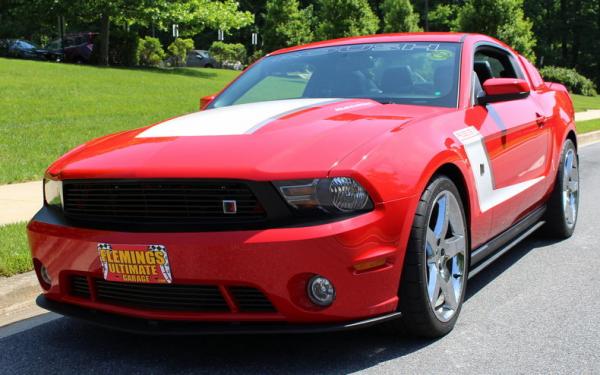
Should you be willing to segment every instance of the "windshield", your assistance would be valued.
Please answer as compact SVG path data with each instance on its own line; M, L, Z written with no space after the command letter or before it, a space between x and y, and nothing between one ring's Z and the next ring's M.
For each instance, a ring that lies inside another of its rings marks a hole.
M21 40L17 42L17 43L20 48L27 49L32 49L39 48L37 45L32 42L23 40Z
M363 98L372 99L386 104L391 103L452 107L457 107L458 68L460 56L460 45L456 43L405 42L401 43L381 43L350 45L309 49L266 57L250 69L212 102L209 108L264 101L303 98Z

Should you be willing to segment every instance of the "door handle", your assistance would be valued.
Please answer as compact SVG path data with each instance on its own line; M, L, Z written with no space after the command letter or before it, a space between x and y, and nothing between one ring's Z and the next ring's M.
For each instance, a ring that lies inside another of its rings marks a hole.
M539 127L543 127L545 124L548 118L545 116L541 114L536 112L536 122Z

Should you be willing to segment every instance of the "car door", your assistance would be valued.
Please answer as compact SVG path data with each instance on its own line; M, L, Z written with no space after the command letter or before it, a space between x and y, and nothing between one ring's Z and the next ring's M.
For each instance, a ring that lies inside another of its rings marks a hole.
M496 102L483 105L475 103L473 108L475 117L479 119L491 176L491 192L478 192L483 195L483 209L492 211L491 235L497 235L509 227L537 205L545 195L546 184L542 183L548 170L551 142L551 134L546 119L533 94L523 98ZM524 74L516 58L509 52L499 47L484 45L476 49L474 61L475 76L482 81L491 78L519 78L528 79ZM485 166L479 166L481 174L486 173Z

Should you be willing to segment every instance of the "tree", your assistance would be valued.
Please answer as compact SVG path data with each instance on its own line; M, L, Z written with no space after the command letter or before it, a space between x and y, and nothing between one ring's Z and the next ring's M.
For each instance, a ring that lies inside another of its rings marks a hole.
M240 11L238 2L231 0L145 0L150 1L154 4L158 3L164 4L156 8L149 8L153 13L153 17L160 28L165 29L172 23L181 25L180 31L183 36L191 36L200 33L206 28L220 29L226 32L252 24L254 21L254 15L247 11Z
M268 52L281 48L310 42L314 39L314 35L311 29L311 21L313 17L312 5L304 9L300 10L298 0L269 0L266 5L266 11L263 32L263 48Z
M508 44L532 61L536 60L533 48L537 42L533 34L531 21L525 17L523 9L523 0L467 0L464 6L459 10L456 28L457 31L472 32L476 32L496 37Z
M536 54L543 65L554 65L575 68L582 73L591 78L600 86L600 65L598 57L600 46L600 0L574 0L570 2L563 0L525 0L525 14L533 20L533 30L539 41L535 48Z
M380 7L383 15L383 32L411 32L422 31L418 24L419 22L419 15L413 11L413 7L410 0L384 0Z
M147 26L151 24L160 29L165 30L173 24L180 24L181 35L192 35L202 31L205 27L219 28L227 31L245 26L253 22L254 16L248 12L241 12L238 8L238 3L233 0L92 0L53 0L52 2L46 1L74 18L81 18L100 23L100 34L98 42L100 50L99 59L99 65L108 65L108 58L110 27L112 23L129 26L134 25Z
M329 39L352 36L373 34L377 32L379 28L379 19L374 13L367 0L316 0L318 25L317 26L317 37L320 39Z
M433 10L429 11L428 16L429 29L432 31L449 31L457 28L456 21L457 23L457 15L460 8L454 4L438 4Z

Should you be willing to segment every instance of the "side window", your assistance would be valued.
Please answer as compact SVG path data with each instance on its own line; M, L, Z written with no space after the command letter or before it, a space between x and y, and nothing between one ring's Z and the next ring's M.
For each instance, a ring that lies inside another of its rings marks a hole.
M504 50L486 45L477 49L474 58L472 90L472 102L475 103L476 99L483 94L483 87L484 82L491 78L525 78L513 56Z
M474 70L482 85L488 78L523 78L523 75L513 57L508 53L500 49L486 46L481 48L476 51L474 59Z

